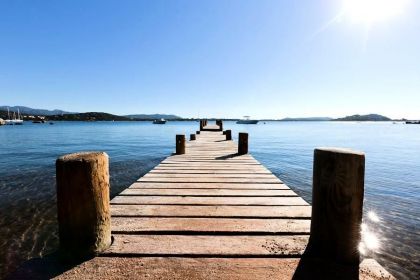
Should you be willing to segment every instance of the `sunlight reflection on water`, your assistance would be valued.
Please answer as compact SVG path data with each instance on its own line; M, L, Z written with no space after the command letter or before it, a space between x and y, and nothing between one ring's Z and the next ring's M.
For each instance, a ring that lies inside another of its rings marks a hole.
M364 250L364 256L373 257L399 279L418 279L416 271L420 271L420 244L419 240L420 210L420 174L418 170L420 163L420 126L395 125L388 123L293 122L269 122L251 126L225 122L224 127L231 129L235 141L239 132L249 132L249 149L253 156L307 201L311 203L313 148L321 146L337 146L363 150L366 154L366 171L364 213L364 229L360 249ZM102 150L110 155L111 192L115 195L152 168L173 151L175 134L190 133L197 130L198 122L169 122L162 127L145 122L58 122L53 126L31 125L0 127L0 230L0 275L13 268L24 259L44 255L57 247L55 196L55 174L54 161L58 155L83 150Z
M380 249L381 245L380 239L377 232L374 232L375 224L379 223L380 220L376 213L372 211L369 211L366 216L367 220L369 220L361 224L361 241L358 248L361 254L368 257L371 253L375 253Z

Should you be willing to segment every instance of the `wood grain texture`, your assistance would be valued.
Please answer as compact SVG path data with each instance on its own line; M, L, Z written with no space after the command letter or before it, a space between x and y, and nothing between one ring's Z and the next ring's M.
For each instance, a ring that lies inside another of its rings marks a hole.
M152 218L138 217L113 217L112 230L114 233L142 233L146 232L150 233L157 232L175 232L184 234L191 233L205 233L207 234L220 233L263 234L274 234L278 235L285 234L309 234L310 226L310 220L298 219L255 219L245 218L241 219L233 218L180 218L174 217L168 218L156 217Z
M311 236L311 241L307 252L311 255L334 259L346 263L359 263L359 250L357 250L360 242L360 237L363 205L364 183L365 158L363 153L340 149L332 148L321 148L314 151L313 197Z
M113 234L114 241L111 247L103 254L108 254L170 256L189 256L193 255L200 256L272 256L278 255L287 256L298 256L302 254L307 244L308 236L304 235L278 236L244 236L240 235L228 236L206 235L137 235Z
M151 196L149 195L160 196L220 196L224 197L231 196L250 196L261 197L272 196L270 197L279 196L297 196L297 194L291 190L259 190L227 189L171 189L167 188L163 189L156 189L134 188L130 188L123 191L120 195L144 195Z
M246 183L228 183L224 182L210 183L204 183L182 182L134 182L128 189L139 188L157 188L164 189L168 188L171 189L180 188L203 189L242 189L265 190L269 189L273 190L277 190L290 189L286 184L280 183Z
M272 279L279 280L302 279L334 279L353 280L354 272L353 268L319 260L302 263L299 258L199 258L173 257L169 258L159 257L97 257L68 270L54 279L66 280L81 279L120 279L161 280L165 279L178 280L229 280L233 279L244 280L263 280ZM363 280L395 279L373 259L365 259L356 270L358 279ZM26 278L35 279L44 279L49 278L36 271L23 271L20 278L18 274L16 279ZM300 274L300 278L295 277L298 270Z
M262 205L282 206L289 205L308 205L308 203L299 197L192 197L188 196L184 197L172 196L117 196L110 202L113 204L135 204L142 205L146 204L153 205L257 205L255 206Z
M59 226L60 250L71 258L78 258L85 255L95 254L109 247L111 240L110 217L109 188L109 163L108 154L101 152L82 152L63 156L57 159L56 164L58 224Z
M311 217L311 206L308 205L304 206L219 206L204 206L198 205L194 206L186 205L144 205L140 206L136 205L125 205L113 204L111 207L111 212L112 216L160 217L216 217L255 218L295 218L299 219L303 218L307 219Z

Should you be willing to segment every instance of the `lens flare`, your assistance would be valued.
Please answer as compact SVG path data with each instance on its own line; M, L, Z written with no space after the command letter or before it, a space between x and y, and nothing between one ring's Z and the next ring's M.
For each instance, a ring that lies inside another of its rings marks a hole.
M343 12L345 16L355 23L359 23L370 24L377 22L381 22L389 20L403 14L410 0L344 0L343 7Z

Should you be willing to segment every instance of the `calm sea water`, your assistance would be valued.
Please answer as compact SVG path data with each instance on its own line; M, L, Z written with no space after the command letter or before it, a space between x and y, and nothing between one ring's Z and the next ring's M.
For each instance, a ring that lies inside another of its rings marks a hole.
M364 217L364 229L365 247L361 248L366 256L375 258L399 279L419 279L420 261L420 125L410 125L386 123L300 122L269 122L256 125L242 125L226 122L224 126L233 130L235 136L239 131L250 132L250 152L298 193L310 202L313 155L313 148L321 146L348 147L366 152L366 175ZM15 269L22 261L47 254L55 250L58 246L55 198L55 159L60 155L77 151L98 150L107 152L110 156L111 192L115 195L151 169L174 150L175 133L194 133L198 128L198 122L170 122L165 125L155 125L145 122L57 122L53 125L26 123L22 126L0 126L0 278Z

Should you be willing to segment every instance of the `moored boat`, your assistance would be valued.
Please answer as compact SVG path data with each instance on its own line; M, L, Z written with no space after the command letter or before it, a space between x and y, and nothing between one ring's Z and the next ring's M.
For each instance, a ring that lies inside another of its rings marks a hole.
M22 125L24 120L20 119L20 113L18 108L18 110L17 119L16 116L15 112L13 112L13 119L10 119L10 115L9 108L8 109L8 119L5 120L5 124L8 125Z
M406 121L406 124L420 124L420 121Z
M245 119L239 120L235 123L240 124L256 124L260 121L257 120L254 120L250 119L250 116L244 116L244 118Z
M154 120L153 123L154 124L165 124L166 122L166 120L162 118L163 119L158 120Z

